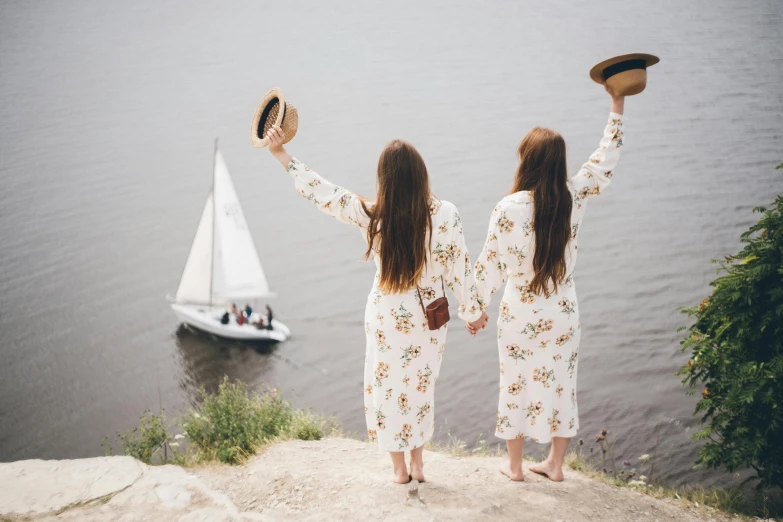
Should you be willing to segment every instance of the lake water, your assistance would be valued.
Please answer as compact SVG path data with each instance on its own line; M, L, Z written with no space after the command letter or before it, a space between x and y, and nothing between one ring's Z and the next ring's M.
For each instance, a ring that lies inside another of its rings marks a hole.
M268 152L251 148L247 131L256 104L267 89L277 84L300 111L300 129L289 150L324 176L364 195L372 195L378 154L388 140L399 136L416 144L426 160L436 195L459 206L472 255L482 247L489 212L511 185L520 137L537 124L560 130L569 144L569 168L574 172L598 144L609 107L608 97L586 74L593 64L615 54L640 51L658 54L662 61L649 71L648 91L627 100L626 147L612 185L587 211L576 272L583 326L579 382L582 435L588 447L601 426L617 438L617 456L632 459L652 450L659 429L662 474L668 482L729 483L728 475L691 470L699 448L687 438L699 426L692 413L696 398L687 396L674 372L686 361L675 329L686 322L676 307L695 304L708 294L715 267L708 260L737 251L739 234L758 218L750 210L783 191L783 177L772 169L783 160L783 5L779 1L469 2L244 2L2 2L0 12L0 460L88 457L101 454L101 438L132 427L144 409L182 410L195 401L199 385L213 390L222 376L278 386L295 404L338 416L349 430L362 431L363 308L374 268L360 261L364 246L359 233L318 213L295 193L290 180ZM271 284L280 297L271 304L295 336L280 346L261 348L216 340L181 329L163 296L175 290L210 186L214 137L219 139ZM495 444L497 357L494 332L472 339L454 322L437 391L437 419L441 440L453 435L474 444L480 436Z

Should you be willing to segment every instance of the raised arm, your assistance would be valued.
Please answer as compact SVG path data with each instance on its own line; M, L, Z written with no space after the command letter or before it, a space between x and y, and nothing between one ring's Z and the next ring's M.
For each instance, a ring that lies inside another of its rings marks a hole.
M507 277L506 266L502 258L503 254L500 250L498 238L499 232L498 222L503 218L503 212L499 203L493 211L490 218L487 236L484 247L477 260L474 269L477 285L479 302L482 309L487 309L490 303L492 295L505 283Z
M433 251L433 260L445 266L444 278L446 285L452 292L459 303L458 312L459 317L468 322L473 322L482 318L482 310L479 304L476 286L470 258L464 237L462 219L455 208L450 221L450 233L446 241L435 240Z
M575 204L580 207L585 199L591 196L597 195L610 183L620 155L620 149L623 145L624 131L623 121L624 103L624 97L618 97L612 94L612 106L608 121L598 148L590 157L577 174L570 179L574 190L573 196Z
M306 199L313 202L319 210L346 224L352 224L365 228L369 225L369 221L358 195L332 183L322 177L288 153L283 146L282 139L282 132L279 127L274 127L266 134L270 141L270 151L294 178L296 191Z

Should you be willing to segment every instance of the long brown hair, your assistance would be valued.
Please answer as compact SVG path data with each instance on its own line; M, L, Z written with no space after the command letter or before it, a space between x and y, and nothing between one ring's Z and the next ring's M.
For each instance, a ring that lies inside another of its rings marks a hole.
M422 157L412 144L402 140L394 140L385 147L379 158L377 174L377 199L372 207L363 202L364 210L370 218L368 229L368 249L364 258L369 258L374 251L380 255L380 276L379 289L385 294L402 293L417 285L426 264L432 227L430 207L431 199L427 169Z
M549 296L550 281L555 293L559 284L563 283L566 276L566 248L571 236L570 222L572 207L572 197L567 184L568 180L566 164L566 143L560 134L552 130L540 127L536 127L529 132L521 142L518 149L519 163L512 192L530 191L534 204L533 226L535 243L535 251L533 259L534 276L528 287L533 294Z

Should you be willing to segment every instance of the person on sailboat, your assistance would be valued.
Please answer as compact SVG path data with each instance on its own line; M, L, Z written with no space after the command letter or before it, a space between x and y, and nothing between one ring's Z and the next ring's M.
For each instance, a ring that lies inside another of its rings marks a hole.
M253 326L260 330L263 329L268 329L262 316L257 321L253 322L252 325Z
M269 330L273 329L272 323L273 317L273 313L271 307L268 305L266 305L267 319L267 324L266 328Z
M228 311L225 311L225 312L221 318L220 320L221 324L225 325L229 325L230 315Z
M231 313L238 319L239 316L241 315L236 304L237 303L232 303Z
M366 351L364 377L364 400L368 439L390 454L395 482L406 483L413 479L423 481L423 448L434 432L434 391L445 349L447 326L441 313L430 323L424 308L445 294L445 286L449 287L459 303L459 316L477 329L485 328L488 318L480 303L464 235L462 221L455 205L437 198L431 192L427 169L423 159L413 145L401 140L391 141L380 154L377 170L377 194L374 201L369 201L324 179L287 152L284 147L282 130L276 126L267 133L270 151L293 178L298 193L315 204L319 210L342 222L360 227L367 242L366 260L373 257L377 270L365 310ZM410 451L410 473L405 460L405 451Z
M246 303L245 312L246 318L249 322L250 321L253 310L250 305L251 304Z

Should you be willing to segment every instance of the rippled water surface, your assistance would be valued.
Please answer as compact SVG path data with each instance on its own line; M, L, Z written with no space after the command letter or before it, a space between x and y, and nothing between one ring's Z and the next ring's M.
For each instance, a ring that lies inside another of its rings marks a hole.
M222 376L279 386L295 403L339 416L350 430L362 431L363 305L372 280L373 266L359 262L363 249L360 234L319 214L295 193L290 180L267 152L250 148L246 131L256 104L267 88L279 84L300 111L300 130L289 149L321 174L365 195L373 194L376 159L386 140L402 136L417 145L427 161L436 194L460 207L471 253L479 253L490 211L511 184L517 142L534 125L552 126L566 136L571 171L584 161L599 140L610 103L600 87L588 80L588 68L606 56L638 50L658 54L662 62L650 70L648 91L627 101L626 148L612 186L587 212L576 273L583 327L579 383L582 435L590 446L595 431L607 426L618 439L617 454L629 459L652 450L659 429L663 472L667 481L727 482L728 476L691 470L698 448L687 439L698 424L691 415L695 398L686 396L674 372L685 361L675 329L686 321L675 309L702 300L715 271L709 260L738 250L738 235L756 219L750 211L783 190L783 179L772 168L783 160L783 4L777 1L705 2L321 2L308 4L288 2L2 2L0 12L0 460L99 456L101 438L132 426L144 408L178 410L194 402L200 385L212 390ZM295 338L274 348L218 341L179 327L163 296L175 290L211 180L212 140L218 135L270 281L281 297L272 304ZM441 438L494 439L498 355L492 331L474 340L458 327L452 329L436 396Z

